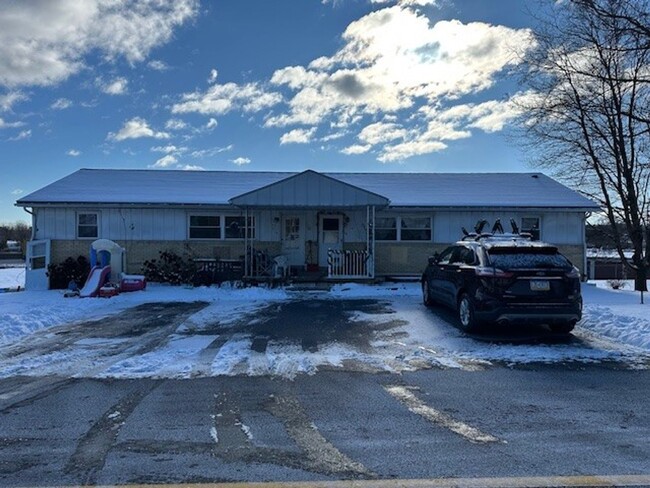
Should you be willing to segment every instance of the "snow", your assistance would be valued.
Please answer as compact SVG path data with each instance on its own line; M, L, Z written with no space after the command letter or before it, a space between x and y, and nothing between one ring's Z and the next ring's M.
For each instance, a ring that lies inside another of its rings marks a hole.
M18 205L27 205L31 202L72 204L94 202L100 203L227 204L233 198L296 175L288 172L220 171L174 171L95 169L81 169L18 200ZM327 176L389 199L392 206L539 207L598 209L598 205L542 173L322 173ZM508 192L485 191L485 189L508 187ZM105 188L112 188L108 194Z
M313 374L323 369L342 369L359 371L396 373L426 368L457 368L472 371L503 364L618 361L632 368L646 368L650 363L650 304L640 305L638 292L608 290L601 284L583 284L584 316L569 341L523 341L493 340L464 334L434 309L427 309L421 303L419 283L402 282L376 285L344 284L334 286L330 291L302 292L260 287L238 288L185 288L152 284L144 291L123 294L109 299L93 298L64 298L59 291L3 293L0 298L0 378L15 375L68 375L74 377L119 378L190 378L200 376L271 376L292 379L301 374ZM264 353L251 350L253 335L240 327L243 321L251 326L264 318L259 315L261 307L306 299L313 300L374 299L384 307L375 314L352 310L348 317L350 323L375 324L369 347L359 347L343 342L322 343L315 352L304 351L300 344L289 340L270 340ZM7 354L28 338L30 347L51 336L49 327L104 317L143 303L170 302L208 302L206 307L190 316L161 343L143 353L137 353L137 338L111 337L82 337L60 349L16 355ZM219 328L213 328L217 316Z
M0 290L8 289L13 290L19 287L22 289L25 285L25 266L21 267L5 268L0 268Z

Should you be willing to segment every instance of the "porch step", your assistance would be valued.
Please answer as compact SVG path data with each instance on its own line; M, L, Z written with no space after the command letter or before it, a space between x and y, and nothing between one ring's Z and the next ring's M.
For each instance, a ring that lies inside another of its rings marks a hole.
M303 282L297 283L295 282L286 287L286 291L329 291L334 284L320 281L319 282L313 281L311 282Z

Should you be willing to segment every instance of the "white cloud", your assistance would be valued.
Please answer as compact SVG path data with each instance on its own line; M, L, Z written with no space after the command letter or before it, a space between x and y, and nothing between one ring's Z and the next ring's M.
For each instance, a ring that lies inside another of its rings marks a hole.
M423 141L415 140L401 143L394 145L385 146L377 160L385 163L389 162L402 161L411 157L440 151L446 149L447 145L438 141Z
M358 135L359 140L371 145L375 145L391 141L397 139L402 139L406 137L407 133L406 129L394 123L377 122L364 127Z
M32 133L31 129L27 129L29 130L24 130L20 132L17 136L10 138L9 137L9 141L18 141L31 138Z
M122 128L116 133L109 133L107 138L111 140L120 141L128 139L133 139L146 137L150 137L158 139L166 139L171 136L165 132L157 132L150 128L147 122L142 118L136 117L125 122Z
M212 84L216 82L218 76L218 72L216 69L212 69L210 72L209 78L208 79L208 83Z
M535 46L531 31L478 22L463 23L457 20L430 21L417 7L436 6L438 2L433 0L402 0L397 2L379 1L374 3L396 4L375 11L351 23L343 34L343 45L335 54L314 59L308 66L289 66L276 71L269 82L280 90L290 92L286 103L265 118L265 127L289 127L293 125L327 126L349 132L366 120L383 120L362 127L357 134L358 142L341 150L347 154L360 154L377 145L380 162L401 161L413 156L439 151L446 147L445 141L470 137L473 128L489 131L501 130L512 118L512 106L507 102L491 101L474 108L471 114L454 120L444 120L439 114L455 107L461 97L475 96L492 87L507 69L518 64L521 58L514 55ZM438 115L431 117L425 109L432 107Z
M67 151L66 154L72 157L77 157L81 155L81 151L80 151L76 149L71 149Z
M369 145L353 145L343 148L340 152L347 155L353 155L362 154L368 152L371 148L372 146L368 144Z
M24 193L24 190L22 189L15 189L10 193L13 195L20 195Z
M205 171L205 168L201 166L197 165L194 165L187 164L183 165L178 165L177 168L182 170L189 171Z
M114 95L122 95L127 92L128 80L122 77L118 77L110 81L99 81L99 86L102 91L107 94Z
M0 85L11 86L56 84L82 69L85 64L85 56L95 50L109 62L123 57L131 64L143 61L154 48L169 41L175 28L197 15L199 5L198 0L83 0L52 0L42 1L32 0L17 2L4 2L0 14Z
M165 128L171 130L181 130L187 127L187 123L180 119L174 118L167 120L166 125L165 123Z
M217 147L206 149L197 150L193 151L190 155L194 158L199 158L212 157L220 153L232 151L235 145L231 144L224 147Z
M188 150L187 149L186 147L178 147L174 145L168 145L166 146L155 146L150 149L153 152L160 152L168 154L177 153L182 153Z
M176 157L170 154L168 154L157 160L154 164L149 166L149 168L167 168L177 163L178 161Z
M25 94L19 91L13 90L15 91L10 91L0 96L0 111L5 112L11 110L14 104L27 100L28 98Z
M172 106L172 113L199 113L207 115L222 115L236 109L246 112L256 112L278 104L283 99L279 93L267 92L257 83L251 83L240 85L232 83L216 84L211 86L204 92L185 93L182 97L182 101Z
M0 118L0 129L9 128L16 128L25 125L24 123L19 121L13 122L6 122L4 119Z
M218 123L216 119L214 118L210 118L208 122L206 124L205 128L209 130L214 128L217 127Z
M59 98L51 104L50 108L57 110L63 110L68 108L72 106L73 102L70 100L66 98Z
M151 60L151 61L147 63L147 66L152 69L158 71L165 71L169 69L169 66L164 62L160 60Z
M280 139L280 144L299 143L309 143L312 139L312 137L316 130L315 126L314 128L308 129L295 129L288 132L282 135Z
M251 162L251 159L250 159L246 157L238 157L234 159L229 160L234 164L240 166L248 164Z

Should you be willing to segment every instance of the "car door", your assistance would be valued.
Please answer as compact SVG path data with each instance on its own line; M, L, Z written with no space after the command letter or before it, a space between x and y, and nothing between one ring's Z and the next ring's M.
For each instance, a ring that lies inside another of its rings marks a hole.
M455 246L450 246L443 251L439 256L437 262L432 265L431 270L431 276L429 281L430 285L430 290L435 300L446 304L448 300L448 292L445 291L446 283L446 271L455 248Z
M461 258L464 247L460 246L453 246L449 255L449 259L445 262L441 262L439 273L439 280L440 298L443 302L451 307L456 307L456 293L459 277L461 270Z

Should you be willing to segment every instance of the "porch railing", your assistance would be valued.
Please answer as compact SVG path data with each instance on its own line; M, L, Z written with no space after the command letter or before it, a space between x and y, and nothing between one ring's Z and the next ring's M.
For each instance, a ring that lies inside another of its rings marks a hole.
M340 250L328 249L328 278L347 279L374 278L374 262L371 255L367 250L363 251Z

